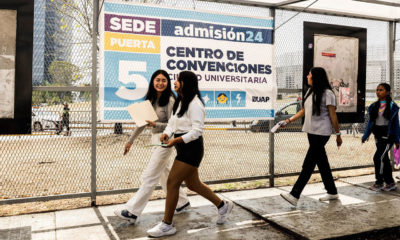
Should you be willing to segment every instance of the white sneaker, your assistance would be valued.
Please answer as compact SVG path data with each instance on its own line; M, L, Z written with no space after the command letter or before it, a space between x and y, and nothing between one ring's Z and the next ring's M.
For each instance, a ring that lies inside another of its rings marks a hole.
M337 194L327 194L323 197L319 198L319 201L326 201L335 200L339 199L339 195Z
M172 235L176 233L176 229L173 225L172 223L171 225L164 223L163 221L151 229L147 231L150 237L156 237L156 238L165 236Z
M294 206L297 206L298 199L294 197L294 196L289 193L281 193L280 196L286 200L288 202Z
M222 200L224 201L224 206L219 209L218 210L219 218L218 216L217 224L224 224L227 220L228 217L232 210L234 206L234 204L230 201L226 200Z

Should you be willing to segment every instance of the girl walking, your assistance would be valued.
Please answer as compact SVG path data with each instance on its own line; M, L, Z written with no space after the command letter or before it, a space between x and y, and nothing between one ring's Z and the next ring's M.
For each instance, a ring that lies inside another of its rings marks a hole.
M310 71L307 77L308 83L310 87L305 95L303 102L303 108L293 116L281 124L282 127L304 116L305 116L303 131L307 133L309 148L303 163L302 170L297 180L290 193L284 193L280 195L292 205L296 206L302 192L317 165L321 175L325 188L328 194L318 200L323 201L333 200L339 198L333 178L332 173L325 150L325 146L329 139L332 132L332 127L334 128L338 149L342 143L341 134L339 128L336 112L336 99L328 80L327 75L324 69L320 67L313 67Z
M114 211L115 215L134 224L141 214L145 207L156 185L160 182L161 186L166 193L167 191L166 185L171 166L170 162L168 162L172 149L159 146L153 147L151 156L147 166L142 175L142 183L137 192L126 204L124 209L118 209ZM147 121L148 125L152 127L152 144L156 144L160 143L160 137L167 124L169 118L175 101L175 97L171 88L171 81L168 73L163 70L157 70L152 75L148 90L146 97L152 104L158 117L157 122ZM178 186L178 207L174 212L178 214L189 208L190 204L185 192ZM128 153L136 137L144 130L145 126L135 129L125 146L124 155Z
M369 106L368 110L370 118L362 138L362 143L368 140L371 133L374 134L376 146L376 152L373 158L375 170L375 176L376 180L374 184L368 188L374 191L378 191L382 190L387 191L394 191L397 187L392 175L392 169L388 155L389 151L394 143L398 149L399 147L399 134L400 130L399 125L399 119L398 115L399 109L398 105L392 101L390 94L391 89L390 84L382 83L377 86L376 93L378 100Z
M178 80L174 82L175 90L179 95L173 107L173 114L168 122L168 124L163 133L160 140L164 143L168 144L168 148L175 146L177 154L168 178L167 187L167 196L163 221L146 232L152 237L159 237L176 234L176 229L173 225L173 216L174 210L178 201L179 187L183 181L189 189L199 194L213 203L218 209L219 217L216 224L224 224L233 207L233 202L222 200L206 185L200 181L199 177L198 168L203 157L204 153L203 139L202 135L204 128L205 113L204 104L201 98L198 86L198 80L196 74L190 71L183 71L178 75Z

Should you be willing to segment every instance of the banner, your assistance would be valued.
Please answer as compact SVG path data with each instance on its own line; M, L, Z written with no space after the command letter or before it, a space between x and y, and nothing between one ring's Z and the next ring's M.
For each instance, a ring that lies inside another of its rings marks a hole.
M128 3L118 3L105 1L99 27L101 39L100 106L100 120L122 121L131 119L125 107L135 102L139 102L144 100L152 73L158 69L165 69L170 75L172 82L177 79L179 72L187 70L195 72L198 76L199 86L206 109L206 119L211 120L273 119L277 89L275 77L274 48L272 42L273 30L273 18L262 19L250 17L225 15L213 13Z

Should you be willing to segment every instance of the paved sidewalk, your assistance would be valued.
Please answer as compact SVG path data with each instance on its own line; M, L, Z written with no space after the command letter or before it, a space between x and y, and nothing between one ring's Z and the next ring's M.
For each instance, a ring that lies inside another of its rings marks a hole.
M376 193L366 188L374 181L373 175L352 178L343 178L336 181L341 200L326 202L321 202L317 199L325 194L322 183L312 184L307 185L295 209L278 195L281 193L290 191L291 187L281 187L231 192L218 194L222 197L234 201L235 206L227 224L216 226L217 214L216 208L203 198L198 196L190 197L192 208L184 214L175 216L174 222L178 231L176 235L164 239L325 239L348 236L361 233L396 227L400 227L400 191ZM42 240L65 239L81 240L96 239L104 240L129 239L148 239L146 231L162 219L165 200L157 200L150 202L136 225L131 225L115 216L113 210L123 206L118 205L60 211L45 213L5 217L0 217L0 240L7 239L38 239Z

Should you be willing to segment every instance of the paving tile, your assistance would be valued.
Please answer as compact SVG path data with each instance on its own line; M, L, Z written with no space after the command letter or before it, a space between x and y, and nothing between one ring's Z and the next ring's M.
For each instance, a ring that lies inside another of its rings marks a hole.
M5 240L30 240L31 238L31 227L29 226L25 227L24 227L5 229L1 229L0 232L0 239Z
M178 231L176 235L169 237L169 239L295 239L299 236L311 239L331 238L394 227L400 227L400 190L389 192L375 192L368 189L375 179L373 175L339 179L335 182L341 199L328 202L321 202L317 199L326 193L322 183L308 184L304 190L297 207L293 207L280 197L280 193L289 192L293 186L278 187L222 193L218 194L223 198L230 199L236 204L228 222L223 225L216 225L217 210L209 201L197 195L190 196L191 208L188 212L174 217L174 223ZM157 224L162 219L166 200L149 201L137 225L129 224L114 215L113 210L124 205L116 205L93 208L60 211L47 213L5 217L0 217L0 239L20 239L45 240L66 239L70 240L91 239L112 240L123 239L148 239L147 230ZM278 224L282 229L274 228L270 223Z
M56 240L56 232L54 229L53 231L37 232L35 233L34 231L32 234L32 239L30 240Z
M57 230L56 235L56 239L59 240L106 240L111 239L109 235L107 233L102 225L97 225L99 226L81 227L70 228L59 230Z
M331 205L327 208L322 209L318 211L302 211L297 214L289 215L273 216L268 219L278 224L295 232L309 239L319 239L332 238L376 230L399 226L400 218L400 210L397 206L400 204L400 200L396 199L387 201L370 204L368 203L364 205L361 204L350 207L341 205L337 202Z
M382 192L378 193L370 190L362 186L370 184L363 182L371 179L363 176L361 179L352 179L351 182L357 182L357 185L349 184L350 181L346 182L336 181L340 199L327 202L320 202L318 199L326 194L322 183L306 185L297 207L293 207L279 196L272 194L273 191L264 194L261 192L257 193L257 198L239 198L235 202L244 207L264 217L269 221L273 222L300 236L311 239L319 239L343 236L391 227L400 226L400 210L391 211L396 205L400 203L400 198L391 192L389 193ZM277 188L283 192L289 192L292 186Z
M294 238L274 228L264 221L259 219L247 211L237 206L235 206L227 223L223 225L216 225L217 215L216 207L206 200L202 199L198 196L189 198L193 207L185 213L174 217L174 224L178 231L176 235L168 237L168 239L211 239L209 240L223 239L295 239ZM139 219L139 223L135 225L129 224L125 221L113 216L107 216L108 220L111 224L119 239L123 240L128 239L147 239L148 235L146 231L159 223L163 216L163 212L145 211ZM163 205L165 200L161 200L158 204Z
M82 209L68 210L60 211L56 211L56 217L55 221L56 227L57 229L61 228L70 227L76 227L89 225L96 224L100 224L100 221L97 216L93 208L84 208Z
M22 215L24 216L20 221L22 226L31 226L32 228L32 232L39 231L47 230L51 229L50 230L55 228L55 215L57 215L53 212L48 212L50 213L42 213L27 215Z

